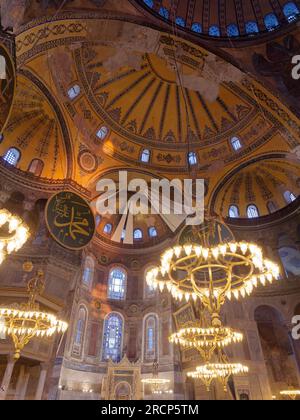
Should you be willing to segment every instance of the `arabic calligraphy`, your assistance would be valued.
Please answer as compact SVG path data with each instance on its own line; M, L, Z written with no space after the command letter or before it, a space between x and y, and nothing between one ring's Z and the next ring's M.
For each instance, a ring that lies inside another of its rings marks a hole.
M95 228L95 219L89 204L77 194L70 192L61 192L52 197L48 202L46 209L46 220L49 231L54 239L61 245L69 249L77 250L87 246L94 236Z

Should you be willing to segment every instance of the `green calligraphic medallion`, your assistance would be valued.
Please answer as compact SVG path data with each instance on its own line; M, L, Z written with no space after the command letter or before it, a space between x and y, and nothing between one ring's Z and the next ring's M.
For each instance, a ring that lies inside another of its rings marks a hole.
M95 231L95 220L94 215L88 203L79 195L69 191L65 191L57 194L50 198L47 204L45 212L45 217L48 229L53 238L62 246L71 250L80 250L87 246L93 238Z

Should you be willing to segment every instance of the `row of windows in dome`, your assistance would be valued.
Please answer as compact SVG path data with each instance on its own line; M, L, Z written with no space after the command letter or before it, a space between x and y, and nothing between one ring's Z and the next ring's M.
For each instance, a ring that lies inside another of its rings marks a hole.
M121 267L114 267L110 272L108 277L107 298L113 300L126 300L127 284L127 272ZM82 282L85 287L91 288L94 278L95 267L93 259L91 257L87 257L85 261L82 277ZM154 296L155 289L150 288L145 282L145 296L150 298Z
M239 151L243 146L241 141L239 137L234 137L230 140L232 148L235 152ZM192 151L188 153L187 158L189 165L193 166L198 164L198 155L196 152ZM141 154L141 158L140 159L142 163L149 163L151 158L151 151L148 149L144 149Z
M294 22L299 17L300 11L297 5L293 2L287 2L283 7L283 12L285 17L288 22ZM279 19L275 13L268 13L264 18L264 23L266 30L271 31L277 29L280 25ZM257 21L249 21L245 23L245 30L246 34L250 35L254 35L260 32L260 30ZM240 36L240 31L238 25L233 23L227 26L227 35L230 37L236 37ZM219 25L212 25L209 29L208 34L213 37L221 37L221 32ZM196 33L203 33L203 29L201 23L195 22L191 25L191 30ZM168 9L162 6L159 11L160 16L167 20L170 18L170 13ZM185 28L186 24L184 18L177 16L174 22L179 26ZM153 8L154 4L154 0L144 0L144 2L148 7Z
M143 239L144 238L144 234L142 230L140 229L135 229L133 233L133 238L135 241L139 241ZM113 226L111 223L107 223L104 227L103 229L103 233L107 235L111 235L113 230ZM148 236L153 239L154 237L155 239L158 235L157 229L155 227L151 227L149 228L148 229ZM126 230L123 230L122 232L121 239L124 240L125 240L126 236Z
M252 204L247 207L247 216L249 219L256 218L260 217L260 213L258 207ZM230 206L228 214L230 218L240 218L240 210L238 206L234 205ZM297 198L295 194L287 190L284 194L285 201L289 204L290 204L296 200ZM272 201L269 201L267 204L268 210L270 214L274 213L279 210L278 206Z
M102 339L102 354L101 359L103 362L110 359L114 362L120 362L122 358L125 325L123 316L119 313L115 312L111 312L105 317ZM143 324L143 361L153 361L158 359L159 356L158 347L159 327L158 314L149 314L144 317ZM80 355L82 351L85 336L87 328L88 314L87 309L82 305L78 311L77 320L75 327L73 345L73 354Z

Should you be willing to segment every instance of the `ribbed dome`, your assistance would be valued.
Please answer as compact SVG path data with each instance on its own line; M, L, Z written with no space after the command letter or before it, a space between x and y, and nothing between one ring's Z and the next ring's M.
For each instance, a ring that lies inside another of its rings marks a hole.
M174 28L184 29L200 36L209 36L217 38L231 37L233 38L254 36L261 33L267 32L271 32L280 28L299 19L300 6L298 1L291 2L286 0L270 1L272 0L246 0L242 1L238 0L180 0L176 1L164 0L137 0L140 4L161 19L174 24Z

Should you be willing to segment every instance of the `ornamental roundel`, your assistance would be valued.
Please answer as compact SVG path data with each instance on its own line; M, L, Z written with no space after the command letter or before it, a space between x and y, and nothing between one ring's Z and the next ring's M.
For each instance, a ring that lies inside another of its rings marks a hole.
M79 153L78 158L78 163L81 169L87 173L92 173L96 171L98 167L98 162L97 157L87 150L84 150Z

